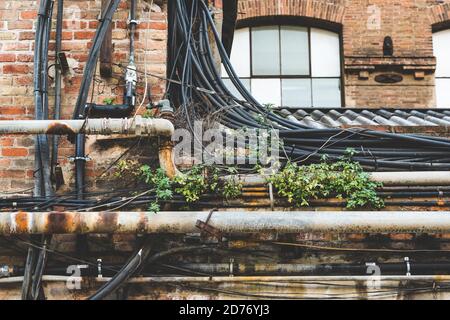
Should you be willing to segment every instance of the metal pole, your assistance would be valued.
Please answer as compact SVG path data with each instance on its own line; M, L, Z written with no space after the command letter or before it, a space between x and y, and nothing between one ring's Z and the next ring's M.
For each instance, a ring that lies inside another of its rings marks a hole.
M450 212L340 212L215 212L208 223L225 234L234 233L273 232L291 234L306 232L350 233L450 233ZM199 232L196 226L197 220L206 221L209 212L161 212L156 214L149 212L5 212L0 214L0 235L21 234L87 234L91 233L144 234L182 234Z

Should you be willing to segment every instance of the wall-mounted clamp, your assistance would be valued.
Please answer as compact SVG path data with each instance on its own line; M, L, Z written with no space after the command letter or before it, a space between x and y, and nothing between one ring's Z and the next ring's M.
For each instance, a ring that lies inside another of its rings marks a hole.
M406 276L411 276L411 268L410 261L409 257L405 257L404 260L406 264Z
M5 266L0 266L0 278L10 277L12 272L12 268L11 268L7 265L3 265Z
M100 259L97 259L97 269L98 273L97 277L99 278L103 278L102 271L102 259L98 258Z
M73 157L68 157L68 158L70 162L83 161L87 162L93 160L88 156L83 157L79 156L71 156Z

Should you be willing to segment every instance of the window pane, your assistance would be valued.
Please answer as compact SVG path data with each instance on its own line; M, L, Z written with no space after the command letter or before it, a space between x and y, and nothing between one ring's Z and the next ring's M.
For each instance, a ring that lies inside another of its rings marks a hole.
M436 97L437 107L440 108L450 108L450 79L436 79Z
M313 95L313 106L321 108L337 108L341 107L340 79L312 79Z
M230 79L226 78L224 78L223 81L224 82L226 86L236 98L243 100L243 98ZM246 89L250 91L250 79L240 78L240 80L243 84Z
M283 26L281 29L281 61L282 75L309 75L309 49L308 30L307 28L299 27Z
M312 107L311 94L311 79L282 79L282 107Z
M252 93L258 102L262 104L273 104L277 107L281 105L281 96L280 83L280 79L252 79L251 82Z
M280 54L279 50L280 46L279 41L279 26L271 26L269 27L262 27L252 28L252 52L253 74L256 75L280 75Z
M437 60L436 73L435 73L437 77L450 77L450 30L445 30L433 34L433 41L434 53Z
M231 62L234 69L239 77L250 77L250 39L249 28L235 30L231 55ZM227 73L222 65L222 76L226 77Z
M340 77L340 43L338 34L329 31L312 28L311 31L311 51L312 77Z

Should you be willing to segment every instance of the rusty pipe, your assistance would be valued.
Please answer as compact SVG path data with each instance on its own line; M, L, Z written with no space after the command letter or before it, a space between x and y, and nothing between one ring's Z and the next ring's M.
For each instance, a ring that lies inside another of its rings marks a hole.
M160 167L166 174L171 180L177 176L179 176L183 174L176 168L173 150L173 143L170 138L162 137L159 143L159 159Z
M174 126L170 121L163 119L146 119L139 116L132 119L110 119L106 118L98 119L74 120L12 120L0 121L0 134L32 134L69 135L81 133L92 135L102 135L121 134L159 136L171 137L174 132Z
M446 186L450 185L450 171L431 171L429 172L371 172L369 173L370 180L381 183L385 186ZM267 182L268 176L258 175L234 175L232 176L226 176L220 179L229 180L235 180L240 182L245 186L249 186L251 187L265 185Z
M450 212L302 212L227 212L215 212L209 220L209 224L225 233L240 233L273 232L289 234L307 232L348 233L450 233ZM199 231L196 227L197 220L206 221L209 212L161 212L157 214L149 212L6 212L0 213L0 235L23 234L87 234L91 233L144 234L179 234L194 233Z
M450 282L450 276L446 275L392 276L374 276L369 276L234 276L208 277L210 276L200 277L178 276L156 277L140 277L130 278L127 283L139 284L178 283L233 283L258 282L262 283L277 282L281 283L298 282L361 282L385 281L402 282L406 281L411 282L417 281L440 282ZM112 279L108 277L80 277L68 276L44 275L41 281L48 282L82 282L84 281L107 282ZM24 277L12 277L0 279L0 284L6 284L22 282Z

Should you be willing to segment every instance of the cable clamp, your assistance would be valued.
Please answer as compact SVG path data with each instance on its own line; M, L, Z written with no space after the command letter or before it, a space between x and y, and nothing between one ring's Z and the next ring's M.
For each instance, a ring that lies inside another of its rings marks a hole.
M0 278L6 277L10 277L12 269L7 265L5 265L0 267Z
M411 268L410 261L409 257L405 257L404 260L406 264L406 276L411 276Z
M80 157L75 156L71 157L68 157L69 161L72 162L79 161L83 161L87 162L92 160L91 158L87 156L83 157Z
M444 196L444 192L441 190L439 190L438 193L438 198L437 202L438 206L444 206L445 204Z
M103 278L102 271L102 259L97 259L97 269L98 273L97 277L99 278Z
M133 25L131 24L138 25L140 24L140 21L135 19L130 20L129 18L128 23L128 25Z
M229 275L230 277L234 277L234 258L230 258L229 265Z

